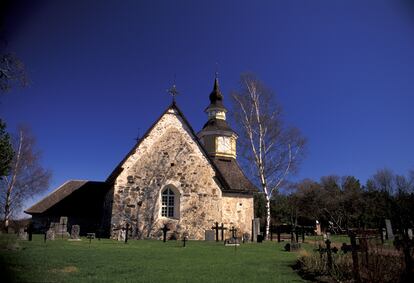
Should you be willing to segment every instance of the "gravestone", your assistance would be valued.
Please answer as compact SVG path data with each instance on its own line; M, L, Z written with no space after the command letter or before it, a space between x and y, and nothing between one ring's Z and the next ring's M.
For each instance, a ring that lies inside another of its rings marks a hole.
M80 235L79 237L80 231L80 226L78 225L72 225L71 230L70 239L75 240L80 240Z
M28 240L28 234L25 230L25 228L20 228L18 236L20 240Z
M55 230L49 229L46 233L46 239L49 240L55 240Z
M59 223L57 222L51 222L49 228L49 230L53 230L55 233L55 235L57 231L58 233L58 229Z
M407 231L408 236L411 241L413 238L413 231L410 227Z
M125 241L126 237L126 233L125 229L119 229L118 234L118 241Z
M243 243L246 243L250 241L250 234L248 233L243 233L242 240Z
M394 240L394 236L392 228L391 221L389 219L385 219L385 222L387 234L387 239L390 240Z
M240 246L240 243L238 239L236 238L231 238L226 240L225 241L225 246Z
M55 225L55 232L56 236L65 237L69 238L70 236L67 230L68 218L68 217L63 216L59 218L61 219L60 220L58 224L57 222Z
M320 236L322 233L321 229L321 225L317 219L316 222L316 228L315 232L317 236Z
M252 221L252 240L253 242L257 242L257 237L260 233L260 218L254 218Z
M213 230L206 230L205 233L205 240L208 241L214 241L215 239L215 231Z

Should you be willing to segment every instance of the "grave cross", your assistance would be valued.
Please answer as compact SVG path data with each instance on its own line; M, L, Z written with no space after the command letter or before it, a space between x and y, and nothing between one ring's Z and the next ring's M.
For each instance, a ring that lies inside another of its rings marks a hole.
M63 218L63 220L61 224L59 224L63 227L61 227L61 231L59 231L61 234L62 240L64 237L64 233L63 233L65 226L66 228L67 223L65 222L65 218Z
M182 240L183 242L183 247L186 247L187 236L184 236Z
M129 223L126 223L126 227L122 229L125 229L125 245L128 241L128 235L130 230L131 230L133 229L129 227Z
M228 231L232 232L232 238L236 238L236 234L237 230L233 225L232 228Z
M166 237L167 231L171 230L167 227L167 224L164 224L163 228L161 229L163 232L163 242L166 242Z
M219 238L218 234L219 236L218 232L220 228L218 225L218 222L215 222L215 225L211 228L216 231L216 239L217 243L219 240Z
M225 240L224 239L224 230L227 230L226 226L225 228L222 222L221 225L219 228L221 231L221 241Z
M34 223L30 222L28 228L27 227L28 235L28 240L31 241L32 241L33 228L33 224Z

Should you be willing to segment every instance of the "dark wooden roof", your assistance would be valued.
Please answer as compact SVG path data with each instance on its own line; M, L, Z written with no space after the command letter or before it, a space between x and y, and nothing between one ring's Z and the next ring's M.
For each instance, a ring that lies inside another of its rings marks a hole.
M213 160L215 164L224 178L228 184L231 189L226 192L249 194L251 194L258 191L257 187L253 184L251 182L245 175L236 160L232 158L227 158L215 157Z
M106 183L102 182L82 180L69 180L55 190L40 201L28 209L23 212L29 214L33 214L42 213L49 209L76 191L81 190L86 190L98 187L102 187L102 189L106 189Z
M203 127L203 131L215 131L219 130L228 132L235 133L228 125L226 121L221 119L217 119L213 118L214 119L209 119Z

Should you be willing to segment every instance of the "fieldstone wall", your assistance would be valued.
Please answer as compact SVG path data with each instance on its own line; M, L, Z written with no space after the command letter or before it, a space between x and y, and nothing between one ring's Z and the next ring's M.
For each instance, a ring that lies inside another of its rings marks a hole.
M229 227L233 226L238 229L237 234L241 237L245 233L251 234L252 230L252 220L254 216L254 207L253 196L243 196L230 194L222 195L222 207L223 205L222 214L222 219L225 226Z
M178 238L184 233L188 233L190 239L204 239L204 231L211 228L213 222L222 220L222 196L220 187L214 180L215 173L208 161L202 153L190 131L174 109L170 109L158 122L132 155L123 163L123 172L115 179L111 223L111 238L117 238L119 231L128 222L132 228L132 237L139 238L160 238L162 234L160 230L164 224L168 224L170 229L169 234L175 234ZM167 186L171 186L179 196L179 215L174 219L162 217L160 207L161 191Z

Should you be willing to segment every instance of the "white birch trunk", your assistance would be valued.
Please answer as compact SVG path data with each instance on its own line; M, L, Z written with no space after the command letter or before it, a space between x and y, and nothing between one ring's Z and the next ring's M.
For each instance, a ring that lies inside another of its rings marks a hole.
M11 195L12 197L12 192L15 184L19 169L19 165L21 157L21 153L23 140L23 133L24 132L20 131L20 135L18 149L16 155L15 163L13 167L11 180L8 184L6 194L5 204L4 211L4 227L6 231L8 231L9 223L11 215L12 200Z

